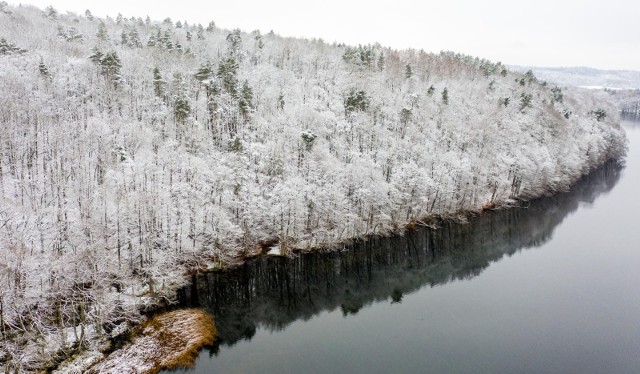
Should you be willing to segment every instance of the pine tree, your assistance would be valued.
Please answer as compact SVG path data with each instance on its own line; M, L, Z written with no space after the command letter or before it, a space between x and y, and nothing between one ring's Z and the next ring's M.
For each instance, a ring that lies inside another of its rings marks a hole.
M48 69L42 60L41 60L39 64L39 71L42 77L46 78L49 77L50 73L49 73Z
M385 58L383 53L381 52L378 58L377 65L379 71L383 71L385 66Z
M27 52L26 50L18 47L14 44L13 43L9 43L5 38L0 38L0 55L8 55L23 54Z
M351 90L347 96L344 102L345 110L346 114L355 111L364 111L368 109L369 103L369 99L364 91L360 90L360 91Z
M175 92L173 106L174 104L174 117L176 124L185 124L191 112L191 108L187 97L186 92L184 81L182 75L177 72L174 76L174 80L173 84ZM180 133L177 133L178 137L180 137Z
M134 48L141 48L142 46L138 32L136 28L132 28L128 33L129 45Z
M240 112L245 122L247 121L249 113L253 108L253 92L248 83L249 82L245 80L242 87L241 92L240 98L238 103Z
M411 109L405 108L403 108L400 112L400 120L402 124L407 124L411 118L412 114L412 113Z
M196 32L198 41L199 40L203 40L205 39L204 34L204 29L202 25L198 24L197 30Z
M207 62L202 64L198 70L195 75L195 78L202 83L203 82L212 78L213 76L213 67L211 63Z
M235 97L237 92L237 86L238 82L237 77L237 73L239 66L236 60L232 57L229 57L220 62L217 74L222 82L222 87L224 91Z
M104 56L103 52L100 51L98 47L93 47L95 48L92 48L93 53L89 56L89 59L94 63L99 65L101 63L102 59Z
M156 38L154 34L151 34L147 42L147 46L150 47L155 47L157 43Z
M448 88L447 90L446 86L442 92L442 100L445 105L448 105L449 103Z
M102 41L106 41L108 38L108 33L106 27L106 26L102 20L101 20L98 26L98 30L96 35L98 39Z
M47 6L49 7L45 8L45 15L50 18L56 20L58 19L58 11L52 6Z
M520 96L521 100L520 111L524 111L527 108L532 106L532 98L533 98L532 94L523 93L522 92Z
M113 52L106 53L100 62L101 68L101 72L110 83L112 83L116 87L120 83L121 79L120 71L121 67L121 63L119 58L116 52L112 51Z
M171 34L169 30L165 30L165 31L161 36L160 41L161 39L162 44L168 51L172 51L174 47L172 42L171 39Z
M164 87L166 83L166 82L162 77L160 73L159 68L155 67L153 71L153 82L154 92L156 96L161 98L164 97Z
M238 59L240 58L240 51L242 47L242 41L241 32L239 29L235 29L227 35L226 40L228 44L228 49L227 51L229 55Z
M189 103L186 97L181 94L175 98L174 105L174 115L176 123L183 124L185 123L190 114L191 110Z

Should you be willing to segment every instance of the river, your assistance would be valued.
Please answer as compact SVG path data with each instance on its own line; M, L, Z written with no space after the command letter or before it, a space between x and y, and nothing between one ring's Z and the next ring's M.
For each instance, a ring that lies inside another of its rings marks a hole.
M251 261L239 269L202 275L182 295L185 304L200 305L214 314L220 335L215 346L202 351L190 373L342 373L495 372L541 373L574 372L640 372L640 197L640 124L627 121L623 124L631 141L626 166L606 165L582 180L571 191L535 201L524 207L483 214L464 225L444 223L438 231L424 228L407 233L404 237L373 239L334 253L300 255L294 258L266 257Z

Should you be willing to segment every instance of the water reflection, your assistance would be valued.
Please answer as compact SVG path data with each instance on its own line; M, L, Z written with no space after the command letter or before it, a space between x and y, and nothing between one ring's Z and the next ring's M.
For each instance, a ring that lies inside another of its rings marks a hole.
M540 246L551 238L554 228L582 203L591 203L601 194L610 191L620 178L621 170L617 164L611 163L595 171L581 181L569 192L531 202L526 207L486 213L466 224L445 223L437 230L425 228L407 233L404 237L378 238L355 244L340 252L303 254L293 258L265 257L254 260L237 269L206 274L196 277L193 285L180 293L185 305L200 305L214 314L218 331L216 346L210 348L215 355L220 345L231 345L243 339L251 339L259 327L278 331L298 319L308 319L322 311L340 309L345 316L358 313L364 306L376 302L401 303L404 295L426 286L432 287L477 276L493 262L524 249Z

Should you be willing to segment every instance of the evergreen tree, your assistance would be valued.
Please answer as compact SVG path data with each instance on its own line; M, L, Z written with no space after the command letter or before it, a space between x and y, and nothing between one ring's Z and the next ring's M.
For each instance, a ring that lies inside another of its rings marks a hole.
M196 33L198 41L199 40L203 40L205 39L204 34L204 29L202 25L200 24L198 24Z
M94 18L92 14L88 8L85 12L85 17L89 20L93 20Z
M449 102L448 89L447 90L446 86L442 92L442 100L445 105L448 105Z
M241 92L240 98L238 103L240 112L245 122L247 121L249 113L253 108L253 92L249 85L247 81L245 80L242 87Z
M160 41L161 39L162 44L168 51L172 51L174 47L172 42L171 39L171 34L169 30L165 30L165 31L162 35Z
M174 105L174 116L176 123L180 124L184 124L189 116L191 111L190 105L186 97L181 94L175 98Z
M256 45L257 49L262 49L264 48L264 44L262 36L259 31L256 31L256 34L254 38L256 42Z
M209 62L204 62L200 67L197 72L196 71L195 77L198 81L203 82L212 78L213 78L213 67L211 63Z
M400 120L402 124L407 124L411 118L412 114L412 113L411 109L405 108L403 108L400 113Z
M23 54L27 52L26 50L18 47L14 44L13 43L9 43L5 38L0 38L0 55L8 55Z
M155 35L152 33L149 37L149 38L147 42L147 46L150 47L155 47L157 43Z
M222 82L222 87L224 91L230 94L235 97L236 96L238 80L237 82L237 73L239 66L236 60L232 57L229 57L220 62L217 74Z
M521 100L520 111L524 111L527 108L532 106L531 102L533 97L532 94L523 93L522 92L520 96Z
M119 58L116 52L112 51L113 52L106 53L102 59L100 60L101 72L110 83L117 87L121 80L120 70L121 68L121 63Z
M211 124L215 123L216 116L218 108L218 104L216 99L220 91L219 87L216 82L209 80L204 83L205 90L207 101L208 122Z
M166 82L162 77L161 75L158 67L155 67L153 71L153 82L154 92L156 96L161 98L164 97L164 87L166 83Z
M139 34L136 28L132 28L129 32L128 35L129 45L134 48L140 48L142 47L142 43L140 40Z
M605 110L603 109L597 109L597 110L589 112L589 114L593 115L596 119L598 122L602 122L606 118L607 114Z
M552 103L556 102L561 103L563 102L563 96L561 88L560 88L556 86L552 88L551 87L552 100L551 98Z
M101 63L102 59L104 56L103 51L102 53L98 47L95 47L91 49L93 53L89 56L89 59L94 63L99 65Z
M240 51L242 47L242 41L241 32L239 29L235 29L227 35L226 40L228 44L228 51L227 49L229 55L238 59L240 58Z
M354 111L364 111L368 109L369 104L369 100L365 92L361 90L359 91L351 90L345 99L344 103L345 111L347 114Z
M184 125L186 122L191 112L191 110L184 85L184 82L180 74L176 74L174 78L174 86L176 91L176 95L174 97L174 117L176 124ZM177 135L179 139L181 136L181 132L179 129Z
M405 71L405 76L408 80L409 79L411 78L413 74L412 69L410 64L406 64Z
M58 19L58 12L53 6L49 6L45 8L45 15L50 18L56 20Z
M42 60L41 60L39 64L39 71L41 75L41 76L46 78L49 77L50 74L48 69Z
M377 65L379 71L383 71L385 66L385 59L384 54L385 53L381 52L378 58Z
M100 20L100 22L98 26L98 30L96 35L98 39L102 41L106 41L108 38L108 33L106 27L106 26L102 20Z
M282 93L280 93L277 100L278 109L283 110L284 110L285 102L284 98L284 94Z

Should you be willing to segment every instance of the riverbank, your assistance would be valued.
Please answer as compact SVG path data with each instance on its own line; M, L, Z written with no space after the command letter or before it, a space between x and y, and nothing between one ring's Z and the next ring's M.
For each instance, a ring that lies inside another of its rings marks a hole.
M198 348L181 350L182 346L173 344L171 340L167 343L157 340L152 345L152 349L144 348L149 346L145 339L134 338L132 342L110 354L107 358L95 365L90 367L88 372L92 373L109 372L126 372L127 368L149 368L143 372L156 373L155 369L170 368L177 365L167 365L166 361L158 361L158 352L162 352L162 357L172 357L186 354L186 359L176 366L190 366L198 352ZM517 209L528 202L523 200L518 201L514 200L507 204L486 206L479 210L452 213L445 216L429 216L417 221L409 222L401 228L386 235L377 234L359 238L352 238L336 244L333 248L346 246L353 241L363 240L367 241L375 238L388 237L392 235L403 235L422 226L433 228L447 227L449 233L443 235L453 237L459 234L450 234L451 224L458 225L463 225L476 218L481 219L481 215L493 210ZM269 254L264 251L246 257L238 258L222 267L218 266L217 270L223 270L244 265L246 262ZM548 224L552 227L564 218L564 214L553 211L560 216L553 220L553 224L546 222L528 223L524 226L529 228L537 235L546 236L545 231L539 232L540 226ZM160 325L153 321L144 323L142 328L143 332L150 323L155 327L154 333L163 334L161 330L166 330L167 333L172 334L175 327L170 324ZM597 167L598 177L606 181L596 183L593 189L599 192L600 184L608 186L608 180L600 175L607 174L600 169L607 166L613 170L618 170L620 166L613 165ZM304 248L292 248L289 252L282 255L294 255L301 252L314 252L333 251L331 248L314 249ZM577 204L567 195L562 195L562 199L567 200L563 205L564 209L568 210L577 208ZM537 242L539 238L522 234L522 241L526 243ZM188 295L180 295L180 299L194 297L193 292L199 292L194 288L196 284L192 284ZM473 241L481 241L480 232L485 232L476 228L478 237L473 237L466 242L467 248ZM589 196L592 192L582 184L579 191L581 195ZM485 249L496 243L490 241L484 243ZM185 329L185 334L193 334L201 328L196 328L189 332ZM506 225L503 229L510 232L514 229ZM510 237L507 243L514 245L514 238ZM540 204L539 198L543 196L534 199L536 204ZM206 265L195 270L204 271ZM591 173L582 177L588 180ZM222 326L223 329L229 330L230 326ZM469 266L477 270L478 265ZM548 208L549 203L540 205ZM462 279L467 275L457 275ZM580 178L577 182L578 184L584 179ZM613 164L619 161L608 161ZM527 216L534 221L535 217ZM295 279L305 279L300 276ZM195 283L195 277L190 281ZM407 293L412 290L402 290ZM543 210L539 206L536 210ZM271 245L276 243L265 242ZM502 244L497 246L502 249ZM545 195L551 195L550 191ZM451 244L452 248L457 245ZM510 249L509 254L514 252ZM531 244L521 244L525 246ZM301 285L300 289L305 289Z
M640 316L637 263L639 259L637 226L640 201L634 198L640 176L640 126L629 124L625 128L632 143L625 167L610 163L580 180L569 192L538 199L517 208L487 212L462 225L443 221L438 230L425 229L408 232L402 237L371 239L332 253L295 255L289 258L269 256L250 261L239 269L205 274L197 278L197 303L214 314L220 331L215 345L200 354L195 372L255 372L266 373L293 372L477 372L478 366L493 372L517 372L525 363L532 371L579 372L638 372L640 337L636 332Z
M120 374L125 373L154 374L164 369L192 366L201 348L214 342L216 334L216 328L212 317L201 309L181 309L158 314L132 330L129 342L122 347L107 355L103 355L99 352L86 352L60 367L54 372L61 373L81 372L90 374L107 373Z

